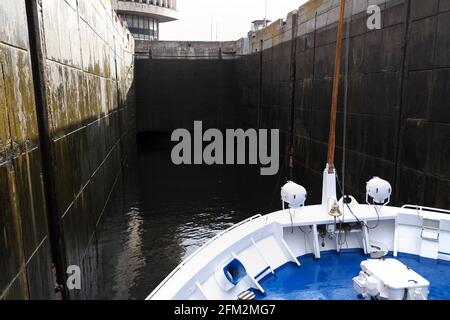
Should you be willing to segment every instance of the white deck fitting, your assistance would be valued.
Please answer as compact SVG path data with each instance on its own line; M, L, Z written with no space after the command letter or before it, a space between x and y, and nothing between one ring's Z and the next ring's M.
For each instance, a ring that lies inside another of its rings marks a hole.
M362 272L359 277L354 278L355 287L361 294L374 297L378 295L381 299L396 300L401 300L405 299L412 300L426 300L428 296L428 290L430 283L420 275L406 266L398 260L392 259L384 260L368 260L361 263Z
M274 274L274 271L267 259L259 248L254 239L252 237L251 239L252 243L255 248L260 256L264 261L267 265L271 273Z
M306 254L313 254L320 259L320 251L338 250L336 239L324 239L325 247L320 246L317 226L335 224L334 218L328 214L322 205L304 207L297 210L291 209L292 221L287 211L280 211L264 216L256 216L245 221L218 235L186 260L147 298L150 299L165 300L200 299L198 283L202 292L201 296L211 299L236 300L240 293L252 287L263 291L255 277L269 267L268 272L276 272L278 268L291 261L300 264L297 258ZM359 248L370 253L370 242L379 243L390 251L421 255L422 218L440 220L440 230L438 246L439 258L450 258L450 216L442 212L430 212L409 207L402 208L390 207L383 207L378 209L380 222L378 228L347 235L348 249ZM227 292L221 289L214 279L214 273L225 266L229 261L232 252L245 267L250 281L243 281ZM353 202L350 207L359 220L373 226L377 225L377 214L373 206L357 204ZM358 221L350 212L348 208L342 208L342 201L340 210L345 214L337 221L345 223L353 223ZM304 230L310 231L312 227L311 235Z
M205 300L209 300L200 283L198 282L196 282L196 286L204 298Z

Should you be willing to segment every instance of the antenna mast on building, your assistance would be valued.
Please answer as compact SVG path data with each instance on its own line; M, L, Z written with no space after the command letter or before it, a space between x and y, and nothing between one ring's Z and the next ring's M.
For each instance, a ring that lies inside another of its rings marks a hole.
M264 27L267 27L267 0L265 0L265 10L264 23Z
M213 41L213 15L211 12L211 41Z

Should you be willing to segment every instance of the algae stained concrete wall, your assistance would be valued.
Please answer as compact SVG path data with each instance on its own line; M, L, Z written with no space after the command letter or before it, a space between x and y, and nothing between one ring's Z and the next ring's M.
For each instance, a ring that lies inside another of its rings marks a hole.
M51 261L50 243L47 224L46 207L43 194L42 167L38 131L38 127L32 73L25 1L1 0L0 5L0 171L0 299L54 299L54 290Z
M69 292L71 298L83 299L95 296L98 250L96 232L121 170L121 164L126 159L127 142L125 138L129 130L129 123L127 119L127 95L133 80L133 63L134 41L130 34L120 23L112 9L110 1L102 0L82 0L76 1L44 0L40 9L39 25L42 36L46 86L45 90L51 143L51 158L54 164L53 176L55 185L55 209L58 216L65 266L75 265L82 269L82 290L74 290Z
M1 72L0 93L0 148L1 152L0 165L1 178L0 183L0 231L0 297L6 299L42 299L55 298L52 262L60 268L60 284L64 284L65 269L72 264L82 269L82 289L70 291L67 297L78 299L95 297L97 258L96 232L127 154L127 136L132 124L128 118L127 96L133 81L133 63L134 41L112 10L109 0L84 0L74 1L48 0L28 2L7 0L0 3L1 30L0 41ZM30 43L37 43L34 49L30 51ZM29 28L37 33L29 35ZM41 158L48 160L41 164Z

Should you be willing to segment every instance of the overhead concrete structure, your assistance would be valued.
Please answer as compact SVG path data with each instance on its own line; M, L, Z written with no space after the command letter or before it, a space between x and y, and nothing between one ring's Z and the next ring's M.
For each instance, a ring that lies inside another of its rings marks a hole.
M177 0L112 0L113 7L121 18L126 24L136 40L150 41L159 39L159 23L174 21L178 19L177 4Z

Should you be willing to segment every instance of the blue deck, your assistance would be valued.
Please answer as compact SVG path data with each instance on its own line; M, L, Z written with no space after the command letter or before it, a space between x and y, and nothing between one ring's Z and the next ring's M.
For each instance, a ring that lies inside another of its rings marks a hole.
M266 295L257 292L257 300L358 300L357 294L353 287L352 278L359 275L361 262L368 258L361 252L352 251L343 253L329 252L323 253L321 259L317 260L311 255L300 257L301 267L291 263L287 264L276 270L275 275L270 274L260 281L261 286L265 289ZM437 261L410 255L399 255L398 259L425 278L431 283L429 300L450 300L450 263L443 261Z

